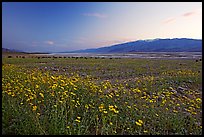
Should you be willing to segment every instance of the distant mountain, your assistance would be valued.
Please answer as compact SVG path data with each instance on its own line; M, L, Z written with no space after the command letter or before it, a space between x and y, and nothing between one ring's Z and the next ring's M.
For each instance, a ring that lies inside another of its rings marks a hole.
M2 48L2 52L14 53L15 52L21 52L22 54L23 51L12 49Z
M25 52L20 50L12 49L2 48L2 53L18 53L31 54L51 54L47 52Z
M144 40L139 40L137 41L124 43L111 46L104 47L92 49L88 49L82 50L73 51L71 52L84 53L116 53L143 52L202 52L202 40L185 38L174 38L172 39L162 39Z

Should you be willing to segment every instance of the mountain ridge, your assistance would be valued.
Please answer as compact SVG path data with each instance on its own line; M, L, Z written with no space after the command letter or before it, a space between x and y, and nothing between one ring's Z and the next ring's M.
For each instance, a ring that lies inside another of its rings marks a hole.
M127 42L104 47L87 49L83 50L79 50L71 51L71 53L111 53L136 52L202 52L202 40L198 39L184 38L177 38L169 39L171 38L163 39L158 38L156 39L139 40L135 41Z

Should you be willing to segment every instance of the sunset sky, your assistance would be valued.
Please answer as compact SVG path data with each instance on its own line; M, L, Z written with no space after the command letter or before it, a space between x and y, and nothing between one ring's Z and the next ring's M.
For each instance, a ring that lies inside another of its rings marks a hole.
M11 2L2 2L2 47L6 48L22 50L28 52L56 52L77 50L82 49L103 47L126 42L140 40L160 38L187 38L202 39L202 2L132 2L58 2L17 2L19 3Z

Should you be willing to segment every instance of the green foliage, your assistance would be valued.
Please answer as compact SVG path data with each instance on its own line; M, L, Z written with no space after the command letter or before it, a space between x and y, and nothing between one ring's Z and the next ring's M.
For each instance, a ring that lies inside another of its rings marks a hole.
M52 58L3 58L2 73L2 130L3 134L24 134L28 135L33 134L60 135L64 134L73 135L127 135L144 134L151 135L162 135L179 134L186 135L202 133L202 72L202 63L191 60L159 60L137 59L111 59L78 58L77 60L73 58L58 58L53 60Z

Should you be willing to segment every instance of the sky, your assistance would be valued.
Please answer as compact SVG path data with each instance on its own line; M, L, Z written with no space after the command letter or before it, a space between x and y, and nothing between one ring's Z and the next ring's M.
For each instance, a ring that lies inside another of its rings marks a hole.
M2 2L2 47L5 48L21 50L27 52L60 52L103 47L131 41L152 39L159 38L185 38L202 39L202 2Z

